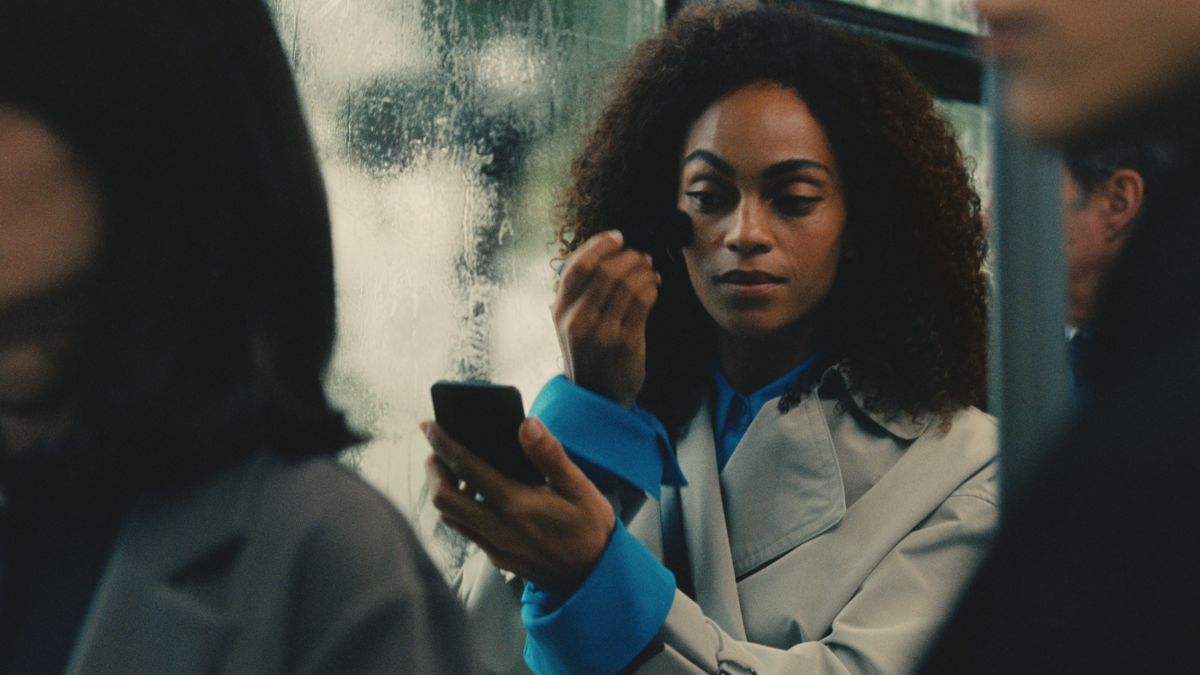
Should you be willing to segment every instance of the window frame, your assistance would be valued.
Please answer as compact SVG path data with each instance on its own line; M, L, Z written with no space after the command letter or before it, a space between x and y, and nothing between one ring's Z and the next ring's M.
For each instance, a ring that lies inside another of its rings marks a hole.
M790 4L805 8L819 18L844 30L880 41L890 48L937 98L976 104L983 104L983 65L975 47L976 36L964 31L837 0L790 0ZM691 0L667 0L666 7L668 19L688 4L693 4Z

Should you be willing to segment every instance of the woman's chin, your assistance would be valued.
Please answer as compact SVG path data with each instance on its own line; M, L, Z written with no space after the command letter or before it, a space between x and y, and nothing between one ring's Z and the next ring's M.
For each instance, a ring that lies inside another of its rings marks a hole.
M770 338L783 330L786 324L768 317L750 314L733 317L726 317L717 322L722 331L733 338L750 340Z

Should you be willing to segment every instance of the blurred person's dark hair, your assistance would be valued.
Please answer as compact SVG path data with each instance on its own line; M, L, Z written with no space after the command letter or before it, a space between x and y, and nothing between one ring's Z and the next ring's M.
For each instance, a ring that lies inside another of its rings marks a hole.
M199 477L264 447L293 456L332 454L359 440L325 398L322 380L334 339L335 319L330 223L322 182L287 60L266 10L257 0L208 0L187 3L146 0L6 0L0 4L0 102L40 118L72 146L92 174L103 202L101 255L90 283L90 320L75 361L76 422L63 451L74 473L127 488Z
M1131 138L1117 138L1090 135L1076 138L1062 147L1063 164L1085 195L1093 192L1121 169L1129 169L1137 172L1146 184L1146 201L1142 208L1153 208L1154 185L1177 170L1182 159L1179 143L1168 138L1148 135Z
M689 127L712 102L749 84L773 81L797 92L827 134L844 180L847 219L837 279L822 307L818 341L848 363L855 386L868 393L867 407L892 414L944 413L983 401L986 375L986 286L981 268L984 242L978 197L972 189L968 167L947 121L938 113L928 92L884 46L845 33L783 3L698 4L683 9L658 35L640 44L620 73L615 90L574 165L558 237L565 255L602 230L648 224L647 214L669 213L676 201L681 147ZM694 294L681 258L659 257L654 261L664 280L647 328L647 379L639 401L675 432L692 417L707 390L715 347L711 321Z

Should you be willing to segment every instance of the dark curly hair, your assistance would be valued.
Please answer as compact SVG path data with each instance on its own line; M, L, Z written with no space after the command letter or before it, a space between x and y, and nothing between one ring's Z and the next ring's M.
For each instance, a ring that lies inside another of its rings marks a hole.
M864 392L868 408L886 414L943 414L983 400L986 378L986 283L982 268L984 241L979 198L971 187L970 174L948 122L935 110L932 98L897 59L881 45L845 33L798 9L768 3L751 5L692 5L681 11L660 34L640 44L619 73L617 88L572 168L572 181L564 197L558 236L563 256L600 231L645 221L646 215L675 208L682 143L692 122L717 99L754 82L774 82L797 91L826 132L843 175L847 213L841 261L834 284L822 306L818 341L846 364L854 386ZM658 256L654 263L664 280L647 328L647 378L638 403L658 416L674 435L694 415L705 394L715 353L715 326L692 291L681 256Z

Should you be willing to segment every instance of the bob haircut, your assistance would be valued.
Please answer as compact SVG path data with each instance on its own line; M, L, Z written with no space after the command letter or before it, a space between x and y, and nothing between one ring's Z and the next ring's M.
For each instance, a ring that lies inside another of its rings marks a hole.
M332 454L359 440L328 402L322 384L336 329L330 223L322 182L289 67L267 11L257 0L5 0L0 6L0 103L39 118L68 142L89 171L101 197L102 249L87 288L95 298L78 355L79 415L64 461L75 473L91 470L129 487L195 478L263 449L294 456Z
M830 294L819 308L818 339L828 356L846 361L853 384L863 392L867 408L886 414L943 414L983 400L986 376L986 283L982 268L984 241L978 197L971 188L969 172L948 123L936 112L930 95L886 48L839 31L798 10L773 4L689 5L659 34L640 45L619 74L617 87L574 165L557 236L564 256L594 234L675 208L682 144L692 122L717 99L755 82L777 83L797 92L824 128L842 172L847 210L842 259ZM654 260L664 282L647 327L647 379L638 403L655 413L674 435L693 416L706 392L715 355L714 327L691 288L680 254Z

